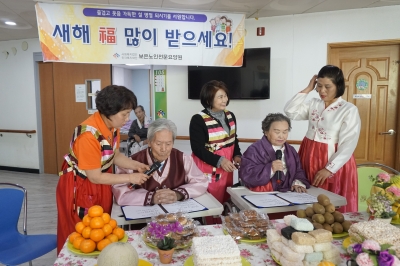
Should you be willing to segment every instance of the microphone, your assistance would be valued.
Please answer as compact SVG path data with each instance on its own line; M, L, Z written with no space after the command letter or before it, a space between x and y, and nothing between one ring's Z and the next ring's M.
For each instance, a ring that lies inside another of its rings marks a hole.
M275 155L276 155L276 159L278 160L282 160L282 151L280 150L276 150ZM280 176L281 172L282 171L276 171L277 179L277 183L280 184L281 182Z
M144 172L144 174L149 175L150 175L154 172L158 170L161 167L162 163L157 161L152 164L154 165L151 165L150 169ZM134 183L133 185L132 183L127 186L131 189L134 187Z

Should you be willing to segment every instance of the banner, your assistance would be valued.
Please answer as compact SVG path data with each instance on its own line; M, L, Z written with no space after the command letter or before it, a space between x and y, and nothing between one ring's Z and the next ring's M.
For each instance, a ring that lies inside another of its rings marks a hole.
M140 10L135 8L123 7L76 5L44 3L36 3L36 11L40 42L44 61L82 63L133 64L227 66L241 66L243 61L245 28L245 14L205 13L170 11Z

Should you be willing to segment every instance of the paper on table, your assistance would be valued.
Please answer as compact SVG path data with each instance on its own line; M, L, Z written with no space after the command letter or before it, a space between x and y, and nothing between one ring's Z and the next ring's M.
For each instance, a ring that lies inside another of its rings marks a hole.
M288 192L284 193L279 193L275 195L294 204L304 204L318 202L317 197L314 196L306 193Z
M124 214L125 218L125 219L130 220L138 219L147 218L159 215L159 214L163 214L166 212L158 205L155 205L151 206L122 206L121 208Z
M180 211L183 212L187 212L187 213L205 210L207 210L207 208L197 202L196 200L192 199L187 199L189 200L181 201L169 204L163 204L162 207L169 213L175 213Z
M290 205L290 203L274 195L268 194L264 194L260 195L247 195L242 197L257 207L260 208L276 207L281 206L286 206Z

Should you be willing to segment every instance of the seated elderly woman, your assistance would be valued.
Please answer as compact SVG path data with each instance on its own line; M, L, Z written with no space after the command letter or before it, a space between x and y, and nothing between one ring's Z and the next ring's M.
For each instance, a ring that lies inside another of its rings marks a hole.
M287 138L291 127L290 119L282 114L277 113L275 114L268 114L262 122L262 128L264 135L261 139L249 146L245 153L243 154L241 164L239 171L239 176L243 184L251 190L260 192L265 191L279 191L284 192L289 190L293 190L297 192L306 192L306 188L311 187L303 170L296 150L290 145L286 143ZM276 155L279 149L282 155L280 161Z
M114 185L112 190L117 203L120 205L142 205L165 204L197 197L205 193L207 189L208 183L207 179L196 165L190 155L187 155L173 147L177 132L177 127L172 121L165 119L157 119L149 125L148 132L148 148L137 153L131 156L132 159L152 166L154 162L161 162L161 167L153 173L151 177L141 185L122 184ZM120 173L133 170L119 169Z

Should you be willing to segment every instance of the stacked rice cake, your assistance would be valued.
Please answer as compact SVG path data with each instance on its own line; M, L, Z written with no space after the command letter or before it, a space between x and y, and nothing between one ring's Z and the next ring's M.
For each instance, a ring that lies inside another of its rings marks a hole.
M390 248L395 250L398 257L400 256L400 228L383 222L379 220L373 220L369 221L356 223L351 226L349 230L349 234L353 240L359 243L362 243L364 239L376 240L379 244L389 244L394 245Z
M301 231L307 231L309 227L307 219L295 218L285 220L287 226L290 222L290 228L287 227L282 230L271 229L267 230L267 244L268 244L272 254L282 265L295 266L297 265L302 266L317 266L322 261L330 261L336 264L340 264L340 251L331 243L333 239L331 232L323 229L314 230L307 232L296 232L296 230ZM293 231L289 236L286 232Z
M194 237L193 240L192 245L193 261L195 266L210 266L214 265L241 266L242 264L240 255L240 251L236 243L229 234L222 236L216 236Z

